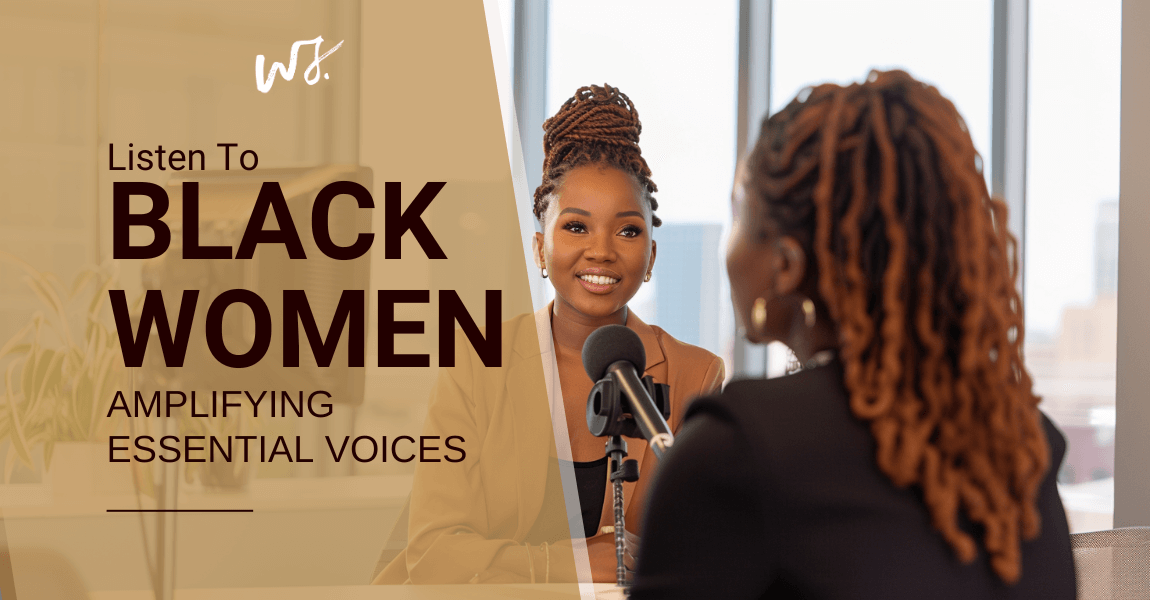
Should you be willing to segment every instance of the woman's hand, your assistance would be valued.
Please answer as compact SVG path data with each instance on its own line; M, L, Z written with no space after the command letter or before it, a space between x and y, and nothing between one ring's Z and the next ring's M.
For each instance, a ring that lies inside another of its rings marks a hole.
M617 583L617 564L615 538L614 533L601 533L587 539L587 545L593 581L597 583ZM625 530L624 541L624 564L628 571L627 576L628 582L633 577L637 562L637 556L639 551L640 537Z

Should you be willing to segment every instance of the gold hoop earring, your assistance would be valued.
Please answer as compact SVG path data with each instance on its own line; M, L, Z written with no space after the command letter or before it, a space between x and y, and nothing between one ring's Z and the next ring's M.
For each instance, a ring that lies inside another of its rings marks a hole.
M797 356L793 350L788 349L788 361L784 372L789 375L802 370L802 365Z
M815 306L813 302L810 298L804 298L801 306L803 311L805 324L808 329L814 327L817 318Z
M760 297L754 301L752 308L751 319L753 328L756 333L760 332L765 326L767 318L767 299Z
M544 279L548 278L548 274L546 268L547 267L541 267L541 275Z
M652 275L652 274L649 270L644 277L644 282L650 282Z

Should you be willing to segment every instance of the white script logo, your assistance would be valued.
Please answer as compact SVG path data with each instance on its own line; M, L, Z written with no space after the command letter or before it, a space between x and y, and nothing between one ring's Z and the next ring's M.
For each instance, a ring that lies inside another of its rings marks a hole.
M284 79L289 81L293 79L297 64L297 58L301 46L305 45L314 44L315 48L314 59L305 71L305 80L308 85L314 85L320 78L320 62L340 48L342 41L320 56L320 47L323 41L322 35L312 40L300 40L292 44L289 63L286 69L281 62L273 62L265 80L264 73L265 55L257 55L255 63L256 86L261 93L268 93L273 86L277 70L281 73ZM329 75L325 73L323 77L328 80Z

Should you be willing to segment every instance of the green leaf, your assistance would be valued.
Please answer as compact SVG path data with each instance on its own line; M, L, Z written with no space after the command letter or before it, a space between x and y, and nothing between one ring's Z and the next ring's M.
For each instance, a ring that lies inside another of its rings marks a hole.
M34 380L36 387L35 400L28 408L28 414L37 418L50 402L45 401L45 396L56 395L61 386L63 377L62 370L64 354L50 349L46 349L41 352L34 375Z
M23 355L28 353L32 347L31 343L17 343L10 346L5 346L5 350L0 353L0 358L3 358L9 355Z
M44 367L35 377L37 388L37 395L34 401L26 402L25 415L25 420L31 422L40 422L53 419L53 411L58 409L60 404L59 400L64 378L63 369L65 354L47 350L53 355L50 359L41 358L41 363ZM25 400L29 400L26 395Z
M33 434L28 437L27 442L29 448L33 448L51 438L53 437L50 432L45 428L43 429L39 429Z
M99 375L90 402L88 403L89 421L88 431L90 436L97 428L97 419L104 418L99 409L104 399L110 399L114 391L117 372L115 360L115 352L107 351L104 356L99 366Z
M4 472L4 479L5 485L11 481L11 476L16 465L17 453L11 450L7 454Z
M23 361L13 361L22 363L19 382L19 389L26 401L33 397L35 390L33 379L33 373L35 369L35 364L37 359L40 354L40 349L37 342L33 347Z
M42 275L44 280L53 291L63 289L63 285L59 278L54 274L50 272L43 272Z
M62 338L68 343L74 343L67 321L67 312L59 298L43 276L32 272L25 280L28 285L44 304L53 311L54 315L60 322L60 333Z
M99 321L99 317L102 307L105 306L105 301L108 297L108 290L112 289L116 282L116 278L110 277L100 285L88 306L88 314L92 320ZM141 301L144 296L140 294Z
M32 466L32 460L29 452L24 429L21 423L18 408L16 404L16 396L12 388L12 376L15 369L16 363L11 363L8 368L5 379L6 387L6 392L5 397L8 404L14 435L11 436L12 444L21 459L30 467Z
M58 373L63 360L63 355L50 349L43 348L33 355L36 360L33 365L31 379L25 379L22 388L26 405L24 414L33 422L39 421L39 416L44 413L45 409L51 410L50 402L45 401L45 395L53 393L53 385L59 386L60 377L53 378L53 372ZM28 368L23 371L28 375Z
M95 394L95 388L89 374L85 373L76 380L76 384L73 390L73 396L74 400L73 404L77 409L75 412L75 425L80 429L81 439L87 439L87 431L90 431L90 423L92 415L89 414L91 410L90 398Z
M50 438L44 443L44 468L46 472L50 468L56 442L55 440Z
M69 298L75 298L82 289L97 276L97 269L93 266L88 266L81 270L74 279L69 294Z

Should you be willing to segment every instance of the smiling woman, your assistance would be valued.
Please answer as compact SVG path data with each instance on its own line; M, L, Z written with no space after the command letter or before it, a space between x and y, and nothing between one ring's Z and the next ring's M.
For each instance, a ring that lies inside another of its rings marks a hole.
M535 235L533 246L536 265L555 288L555 301L536 315L541 343L551 347L552 362L544 364L558 375L559 388L551 387L553 414L565 414L565 422L555 424L560 457L573 467L590 565L594 581L615 581L616 560L614 538L602 528L612 522L607 491L607 464L603 459L603 441L591 435L584 423L587 397L594 383L585 375L581 358L583 344L592 331L607 325L622 324L636 331L643 341L648 358L646 373L671 386L672 415L669 424L675 430L690 398L717 389L723 379L723 361L706 350L678 342L660 328L644 324L627 306L645 281L650 281L657 253L651 230L662 223L654 213L659 205L652 194L658 190L638 144L642 126L631 100L617 89L608 85L582 87L545 123L543 184L536 190L534 211L544 231ZM647 486L657 463L643 441L631 441L632 455L640 458L641 478L636 485L625 485L627 562L630 569L640 540L632 532L639 529Z
M716 391L725 376L722 360L705 350L677 341L658 327L647 325L627 307L654 268L656 249L651 230L659 223L651 173L637 146L642 125L628 97L610 86L581 88L544 126L546 158L542 183L535 195L534 211L544 230L533 238L533 254L539 274L554 285L556 301L533 315L524 315L503 324L503 339L512 340L500 369L483 368L472 355L444 372L428 410L428 434L464 436L468 441L468 460L458 465L438 463L415 470L406 549L381 572L375 583L616 581L616 559L613 510L603 440L590 435L584 414L592 383L582 366L581 351L587 336L604 325L622 324L639 334L645 353L644 375L670 387L670 426L675 432L691 398ZM640 480L624 483L625 565L634 569L645 496L657 462L643 439L628 441L629 456L640 461ZM524 384L542 363L539 387Z

